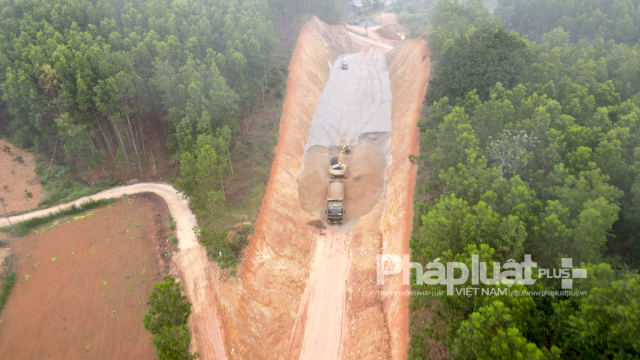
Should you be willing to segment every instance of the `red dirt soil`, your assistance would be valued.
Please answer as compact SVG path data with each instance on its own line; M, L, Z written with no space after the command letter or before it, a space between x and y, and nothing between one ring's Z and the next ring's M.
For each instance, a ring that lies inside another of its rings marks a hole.
M11 248L18 258L17 272L18 280L0 317L0 359L82 359L127 359L158 359L150 340L151 335L143 326L141 319L147 308L145 303L154 282L160 280L168 268L164 249L167 245L167 205L159 196L150 194L133 195L134 202L118 201L112 206L89 211L94 216L66 223L67 219L59 220L59 226L11 241Z
M308 276L308 264L313 255L318 229L305 225L316 219L313 215L306 213L299 207L297 179L300 171L304 145L313 114L329 75L330 66L338 54L352 51L351 39L341 26L329 26L314 18L305 24L298 38L297 46L291 61L287 86L287 96L284 103L277 150L261 211L255 226L256 234L245 251L245 259L239 270L239 277L219 282L218 297L221 320L224 328L226 349L231 358L252 359L284 358L290 349L290 332L293 328L300 301Z
M6 205L6 209L9 213L22 211L31 209L36 207L42 196L42 187L35 172L35 163L33 154L20 149L0 138L0 150L3 150L7 145L10 149L10 152L0 151L0 198L3 198ZM32 198L25 198L25 190L32 192ZM18 156L22 156L24 163L12 160ZM4 212L0 208L0 217L4 217ZM3 188L6 184L7 189Z
M430 67L429 52L425 42L418 39L411 39L400 43L387 56L392 86L393 99L392 119L393 123L392 138L392 155L394 159L388 171L389 175L385 200L385 213L382 220L383 254L410 254L409 241L412 231L413 209L413 195L417 168L408 160L410 154L419 154L417 122L419 118L423 100L427 90ZM392 352L391 359L406 359L409 339L408 328L408 296L383 297L384 308L391 335ZM384 290L399 291L409 290L409 286L401 284L400 276L385 281Z
M379 290L405 290L402 284L390 278L383 288L376 284L376 254L409 254L408 244L412 225L412 202L416 170L407 157L418 152L417 124L429 74L429 62L426 44L418 39L402 42L387 55L393 94L393 108L392 161L389 167L386 193L368 214L359 219L352 233L338 236L323 227L315 215L302 210L298 196L298 184L303 153L311 120L329 74L329 67L339 54L371 48L348 34L343 26L329 26L312 17L302 29L291 63L276 155L263 204L255 227L256 232L245 252L238 276L217 283L217 300L225 336L225 347L230 358L249 359L345 358L350 359L406 359L408 343L408 297L381 297ZM343 310L331 307L331 324L317 317L323 314L317 291L324 289L331 272L324 273L315 264L326 264L327 256L347 259L344 281L331 290L342 294L329 302L333 306L343 300ZM322 336L313 325L320 322L331 326L330 332L340 331L336 338L333 333ZM327 348L323 339L337 339L340 344L331 344L331 354L323 353ZM315 343L317 353L311 353Z

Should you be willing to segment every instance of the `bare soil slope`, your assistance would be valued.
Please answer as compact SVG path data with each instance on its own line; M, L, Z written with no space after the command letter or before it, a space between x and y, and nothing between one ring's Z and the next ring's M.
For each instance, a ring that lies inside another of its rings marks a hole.
M351 39L342 26L329 26L314 18L305 24L299 36L296 48L290 64L286 98L281 119L279 141L269 183L260 214L256 223L256 234L245 252L245 259L239 270L239 278L232 278L228 281L219 283L218 296L225 333L227 351L238 358L270 359L285 358L290 350L290 340L299 305L308 275L308 264L311 259L319 229L306 224L318 218L303 211L299 204L297 184L301 168L305 142L313 114L329 75L330 68L339 53L353 52Z
M376 255L382 253L408 253L408 240L411 232L413 184L416 170L408 160L408 154L417 153L417 123L429 73L429 60L422 57L427 52L425 43L417 40L400 43L387 57L393 97L392 118L391 160L387 172L387 188L384 197L376 200L372 209L355 222L352 234L336 233L317 220L317 216L301 206L298 190L305 146L313 114L318 104L331 67L338 55L363 50L368 45L345 31L343 27L326 25L314 18L302 28L291 64L277 152L265 198L256 225L256 233L247 249L238 277L219 282L217 292L227 351L231 358L254 359L400 359L406 357L408 338L407 297L381 297L379 289L402 289L401 285L390 282L383 288L376 284ZM315 153L318 164L329 157L328 151Z
M33 154L29 153L18 148L2 139L0 139L0 198L3 198L6 205L6 209L9 213L22 211L36 208L38 203L42 196L42 187L35 172L35 163ZM25 196L25 191L30 191L32 198ZM4 217L4 212L0 208L0 215ZM21 158L22 162L16 161Z
M35 234L13 240L12 249L19 259L17 267L18 280L0 317L0 359L15 359L88 359L158 359L150 340L150 334L141 324L141 317L146 311L146 300L154 282L161 279L168 266L164 255L167 206L157 195L139 195L127 201L119 201L108 208L100 208L78 216L61 220Z

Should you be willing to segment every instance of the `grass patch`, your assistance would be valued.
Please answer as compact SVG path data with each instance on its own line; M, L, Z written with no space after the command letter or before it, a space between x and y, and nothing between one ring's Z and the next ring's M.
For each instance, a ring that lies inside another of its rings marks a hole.
M28 234L33 230L43 225L64 217L73 215L104 206L113 202L115 199L104 199L102 200L90 200L81 204L80 206L73 205L67 208L45 216L33 218L14 225L18 236L24 236ZM0 228L0 231L11 231L11 227Z
M17 279L17 275L16 275L15 271L13 271L9 273L4 277L2 288L2 292L0 294L0 313L1 313L12 289Z
M174 231L176 227L175 228L175 223L173 222L173 218L170 213L169 215L168 213L168 219L169 223L168 226L171 231Z
M42 184L45 196L38 204L38 208L46 208L57 204L69 202L84 196L91 195L108 187L107 184L101 184L104 186L89 187L79 182L72 179L73 172L68 168L61 166L53 166L49 169L49 164L45 162L41 162L36 165L36 172L40 177L39 182Z
M238 229L236 234L230 240L227 232L218 232L212 229L204 228L200 230L200 242L206 249L209 256L216 260L222 269L234 266L241 261L242 251L247 243L247 236L253 232L253 227L244 225Z

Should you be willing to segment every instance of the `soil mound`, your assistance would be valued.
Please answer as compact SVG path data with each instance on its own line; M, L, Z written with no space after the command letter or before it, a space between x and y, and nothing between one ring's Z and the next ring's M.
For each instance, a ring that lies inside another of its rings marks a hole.
M406 33L408 30L401 25L397 24L388 24L383 26L375 31L382 37L389 40L396 40L398 41L403 39L398 33Z
M345 189L345 223L351 223L371 211L380 198L384 190L385 179L384 174L387 164L387 156L380 148L384 149L387 142L379 140L389 139L389 133L377 133L370 137L364 136L361 142L351 148L350 154L344 154L344 161L347 165L346 178L342 179ZM325 147L317 145L310 148L303 164L303 171L298 188L300 203L303 210L317 214L326 223L326 217L324 213L328 192L328 184L331 178L328 172L331 157L338 156L341 149L337 146Z

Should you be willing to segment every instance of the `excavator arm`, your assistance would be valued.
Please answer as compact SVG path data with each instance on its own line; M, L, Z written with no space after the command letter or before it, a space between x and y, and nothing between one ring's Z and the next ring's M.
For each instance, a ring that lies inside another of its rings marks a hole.
M346 173L347 166L344 162L344 153L350 153L350 148L345 145L342 149L337 158L332 158L331 164L329 169L329 173L335 177L345 177Z

